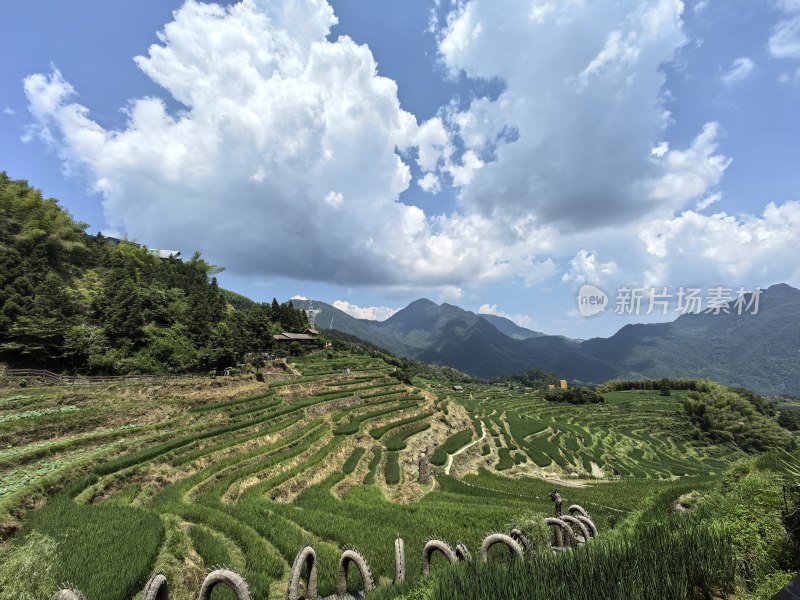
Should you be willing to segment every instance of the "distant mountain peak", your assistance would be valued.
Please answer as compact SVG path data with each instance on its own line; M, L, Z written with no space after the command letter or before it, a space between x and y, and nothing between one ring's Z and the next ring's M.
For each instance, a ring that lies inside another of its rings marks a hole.
M439 307L436 303L426 298L420 298L415 300L408 305L406 309L414 307Z
M774 295L783 295L796 296L800 299L800 289L795 288L785 283L780 283L769 286L764 292L765 294Z
M351 334L399 355L454 367L474 375L489 377L524 372L533 367L552 372L566 379L597 383L614 378L666 377L708 377L729 385L741 385L765 394L800 394L800 374L796 368L800 347L800 290L786 284L775 284L763 291L758 313L751 318L734 314L715 315L704 313L683 315L670 322L624 325L612 337L577 340L534 332L521 327L504 317L473 313L447 303L438 304L426 298L417 299L382 323L356 319L323 302L313 301L314 307L323 310L317 318L317 328L332 327Z

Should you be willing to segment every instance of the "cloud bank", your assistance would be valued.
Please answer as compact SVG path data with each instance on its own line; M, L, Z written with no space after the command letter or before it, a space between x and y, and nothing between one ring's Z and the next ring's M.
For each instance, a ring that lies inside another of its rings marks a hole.
M493 315L506 318L510 320L519 326L530 329L536 326L536 322L529 315L523 314L510 314L498 308L497 304L487 304L489 303L481 305L478 309L478 314L482 314Z
M564 230L586 231L612 223L616 225L633 222L654 211L672 211L717 185L729 161L717 152L718 124L708 123L689 148L654 153L669 121L661 64L670 62L685 42L681 17L684 5L678 0L622 1L610 5L572 1L511 2L500 12L492 0L472 0L453 10L440 32L440 48L443 62L453 73L462 72L471 78L503 81L506 87L496 100L477 99L465 110L452 115L451 120L465 148L487 163L471 174L471 182L462 192L463 203L471 210L496 220L522 220L534 215L539 223L554 223Z
M356 318L369 320L382 321L387 319L397 312L397 309L386 307L360 307L347 301L339 300L335 300L332 305L336 308Z
M663 68L685 44L680 0L623 1L603 6L578 0L509 2L501 12L491 0L460 0L434 30L443 67L474 80L498 80L503 86L497 98L479 97L464 105L455 100L424 122L400 107L396 82L380 75L370 49L345 36L329 39L336 17L326 0L246 0L229 7L187 0L137 64L181 109L153 96L129 100L125 125L117 130L100 126L59 71L28 76L24 84L37 135L58 152L70 172L82 173L102 198L109 227L157 246L204 250L235 274L260 277L278 276L387 290L431 290L442 298L459 299L465 287L511 278L532 287L548 280L576 283L592 276L640 278L668 272L669 253L659 249L680 243L655 229L711 232L723 229L746 245L775 212L793 216L794 204L773 205L761 216L699 215L686 207L706 208L721 197L716 189L731 161L719 149L722 125L709 121L686 147L670 147L664 135L670 118ZM431 214L403 200L411 183L432 194L451 186L458 191L458 209L449 214ZM794 0L782 0L786 15L769 44L774 55L793 56ZM385 318L390 308L344 306L353 313ZM753 68L736 61L727 75L740 79ZM746 264L756 274L767 258L758 252ZM730 270L726 258L709 257L719 274ZM781 245L798 229L790 219L787 234L774 243ZM423 176L412 183L410 163L415 161Z

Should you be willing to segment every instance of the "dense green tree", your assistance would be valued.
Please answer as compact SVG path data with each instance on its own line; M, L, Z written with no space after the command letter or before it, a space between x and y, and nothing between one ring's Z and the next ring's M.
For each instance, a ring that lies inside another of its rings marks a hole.
M144 319L142 301L137 283L129 271L125 269L124 263L113 267L104 281L100 315L106 337L114 345L129 349L139 346L144 340Z
M265 304L258 304L250 309L246 314L246 326L253 342L248 350L259 351L265 351L271 349L274 344L274 339L275 327L270 317L271 313L270 305Z
M308 326L304 312L287 303L259 304L220 288L215 276L221 269L204 261L197 251L187 261L176 258L162 259L135 242L85 234L86 224L78 223L54 200L43 198L40 192L21 180L14 180L0 172L0 359L23 366L45 365L49 368L92 373L125 372L176 372L228 367L240 363L247 353L271 350L277 331L299 332Z
M5 352L12 353L39 365L60 366L66 332L75 322L75 310L74 303L58 275L49 272L35 289L29 311L16 319L8 330L7 339L0 347Z
M198 353L198 358L200 366L203 370L209 370L213 369L218 370L237 364L246 350L237 353L237 339L232 328L225 321L212 328L208 344Z
M780 426L791 431L800 431L800 409L787 409L782 409L779 415L777 421Z
M587 388L568 388L566 389L556 388L547 390L544 395L545 399L551 402L564 402L574 404L603 403L604 399L602 395L591 389Z
M158 371L162 370L175 373L181 373L195 370L198 363L198 352L188 335L187 328L183 325L177 324L170 327L157 327L151 325L145 328L148 342L140 353L140 361L151 361L145 370L152 371Z
M536 368L531 368L526 373L519 375L513 375L497 378L493 381L499 383L519 384L525 387L534 388L544 388L551 384L556 385L559 383L558 377L552 373Z

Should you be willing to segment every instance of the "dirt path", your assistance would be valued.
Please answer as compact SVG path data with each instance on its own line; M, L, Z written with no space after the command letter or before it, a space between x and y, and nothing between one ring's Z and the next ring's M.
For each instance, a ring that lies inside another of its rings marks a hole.
M452 454L448 455L448 459L444 471L445 475L449 475L452 465L454 457L462 453L474 445L479 443L485 440L487 433L486 429L481 423L482 434L480 438L476 440L471 442Z
M302 373L300 372L296 366L296 363L289 363L284 357L283 361L291 373L299 377L302 377Z

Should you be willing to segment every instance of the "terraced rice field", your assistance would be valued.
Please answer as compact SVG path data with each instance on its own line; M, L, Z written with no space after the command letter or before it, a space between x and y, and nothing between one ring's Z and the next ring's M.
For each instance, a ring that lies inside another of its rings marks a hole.
M429 536L463 542L474 551L488 530L507 530L520 514L553 511L547 494L554 484L529 475L584 479L603 474L612 482L563 490L567 502L579 502L592 511L601 528L608 518L623 519L647 496L675 484L669 481L678 475L698 485L739 455L730 450L699 447L683 437L678 394L668 398L627 392L607 395L606 405L579 407L549 404L534 393L520 393L493 386L467 386L464 394L449 393L444 383L422 382L415 388L390 377L391 366L364 356L318 354L297 360L292 371L267 373L268 384L244 381L238 387L215 381L187 382L184 387L141 385L125 388L43 388L24 393L0 388L0 515L6 535L21 526L19 539L32 528L64 541L58 567L60 579L74 582L90 600L127 600L133 597L153 570L161 569L169 578L171 599L192 599L206 570L223 563L243 574L258 598L283 598L290 564L303 544L312 543L318 555L321 595L334 594L337 562L343 545L353 545L364 553L379 584L388 586L394 573L393 541L399 533L404 539L409 557L408 577L418 577L417 554ZM433 484L416 483L417 456L437 443ZM30 513L31 499L51 497L50 502ZM443 466L452 455L453 475L445 475ZM349 587L359 590L360 582L354 572ZM220 588L213 598L231 597Z
M676 477L713 475L723 471L732 461L744 456L740 451L726 447L712 447L694 444L687 436L692 427L681 409L685 392L675 391L669 396L662 396L656 391L615 392L604 394L605 404L573 405L543 401L541 392L512 393L495 386L466 386L464 403L473 418L479 420L495 439L499 457L496 468L500 470L510 469L511 456L520 473L526 471L525 462L535 466L540 474L572 477L672 479Z

